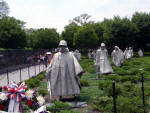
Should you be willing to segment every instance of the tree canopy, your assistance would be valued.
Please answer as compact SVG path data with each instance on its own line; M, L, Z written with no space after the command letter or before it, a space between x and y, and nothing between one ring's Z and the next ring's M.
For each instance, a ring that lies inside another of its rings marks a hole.
M12 49L22 48L26 47L27 43L26 42L26 36L25 32L22 28L22 23L24 23L19 20L14 19L16 18L8 17L3 17L0 21L0 47L3 48L14 48Z
M67 26L66 26L64 31L62 32L62 36L64 40L66 40L69 47L70 48L74 48L73 42L74 40L74 35L78 30L80 27L81 26L75 25L69 25Z
M56 29L54 29L44 28L46 29L42 28L41 29L33 30L33 32L31 32L28 36L28 43L30 43L30 47L34 48L35 49L48 49L57 47L59 42L59 35L56 31Z
M131 18L116 16L115 16L111 19L106 19L106 17L103 21L99 22L89 21L89 20L91 16L85 13L72 19L70 23L69 24L65 26L64 31L60 34L55 30L57 29L50 28L32 29L34 28L29 29L25 29L24 26L25 23L12 17L8 17L7 14L9 8L6 4L5 17L4 15L0 20L0 47L3 48L24 48L26 47L36 49L49 49L57 47L60 39L63 39L67 41L68 45L69 48L74 49L76 48L81 49L86 49L91 48L96 49L102 42L106 43L107 48L111 50L112 50L114 46L118 46L123 50L127 47L132 46L136 51L140 48L146 50L146 51L150 50L150 13L140 12L135 12L132 16ZM3 12L2 8L0 8L0 12Z
M135 12L137 13L134 13L132 17L132 21L136 26L139 31L137 35L139 36L136 38L136 45L140 48L145 48L148 46L146 45L150 43L150 13L139 12Z
M4 17L4 16L8 16L9 11L9 7L7 3L3 0L1 1L0 2L0 19Z
M96 33L95 32L95 31L91 25L87 24L86 24L81 27L79 29L75 34L74 37L74 43L76 47L84 49L83 48L89 49L87 48L96 48L98 45L98 38Z

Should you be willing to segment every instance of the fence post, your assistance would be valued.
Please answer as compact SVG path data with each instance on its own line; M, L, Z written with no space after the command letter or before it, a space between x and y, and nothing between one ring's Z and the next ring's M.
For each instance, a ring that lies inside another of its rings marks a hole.
M9 85L9 78L8 69L7 72L7 82Z
M144 90L144 77L143 73L141 73L141 77L142 87L141 86L142 93L142 97L143 103L144 113L146 113L145 108L145 103Z
M28 66L28 75L30 79L30 75L29 64Z
M113 107L114 113L117 113L116 104L116 92L115 85L115 81L112 82L113 94Z
M21 72L21 67L19 68L20 70L20 83L22 81Z

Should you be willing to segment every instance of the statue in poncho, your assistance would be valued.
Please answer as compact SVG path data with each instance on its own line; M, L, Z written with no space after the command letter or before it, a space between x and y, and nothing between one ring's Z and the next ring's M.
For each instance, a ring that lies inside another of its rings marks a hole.
M91 53L92 52L88 52L88 58L91 59L92 58Z
M59 52L55 54L54 55L52 60L46 71L46 75L48 83L48 90L50 94L50 99L52 95L53 96L61 96L59 97L66 96L70 96L75 95L80 93L80 88L81 88L79 80L77 75L81 74L83 71L82 67L80 65L77 60L74 56L72 52L69 52L69 49L67 48L67 44L65 40L61 40L59 44Z
M134 55L132 47L129 47L129 49L124 51L126 51L125 55L126 54L125 58L127 59L131 59L133 56Z
M95 65L96 67L96 73L99 74L105 74L114 73L109 61L108 57L108 53L104 43L101 43L101 45L100 49L97 50L96 55Z
M119 67L123 64L124 60L124 54L121 49L117 46L115 46L115 48L112 53L113 54L111 54L113 58L112 59L115 65Z
M92 54L92 58L95 62L96 55L96 52L97 51L93 50Z
M78 61L81 60L81 53L79 52L80 51L76 49L74 52L74 56L76 57Z
M124 52L124 56L126 60L127 59L127 55L128 49L127 47Z
M143 51L140 49L139 48L138 54L141 58L143 55Z

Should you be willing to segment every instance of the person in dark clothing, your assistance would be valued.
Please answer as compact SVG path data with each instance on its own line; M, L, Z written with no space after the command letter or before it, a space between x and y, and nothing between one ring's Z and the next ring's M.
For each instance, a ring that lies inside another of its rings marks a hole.
M44 59L44 64L46 68L47 66L48 57L47 54L45 54Z

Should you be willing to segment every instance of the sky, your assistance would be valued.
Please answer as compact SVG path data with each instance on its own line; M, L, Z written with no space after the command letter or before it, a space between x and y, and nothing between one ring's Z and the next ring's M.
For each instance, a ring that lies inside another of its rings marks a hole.
M84 13L91 15L90 21L91 20L98 22L96 21L103 21L104 18L113 18L113 16L117 16L118 15L122 17L126 17L125 16L130 18L134 12L138 11L139 12L145 12L149 13L150 11L150 0L5 0L8 4L10 9L9 13L9 17L10 16L16 17L15 18L23 21L26 22L25 27L28 28L56 28L57 32L61 33L64 29L65 26L69 24L69 20L70 20Z

